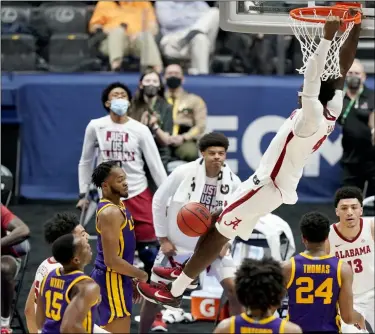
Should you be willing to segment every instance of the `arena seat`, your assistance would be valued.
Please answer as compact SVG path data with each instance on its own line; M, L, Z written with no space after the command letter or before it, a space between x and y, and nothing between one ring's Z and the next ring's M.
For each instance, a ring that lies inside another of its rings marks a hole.
M30 26L30 20L32 9L30 6L22 5L23 6L15 5L6 5L8 6L3 5L1 9L1 26L2 34L12 34L16 33L21 34L26 34L31 33Z
M51 37L49 45L49 60L50 70L56 72L72 72L88 70L97 70L95 66L100 66L100 61L91 57L88 41L90 37L86 34L56 34Z
M12 34L8 35L1 35L1 62L2 70L7 71L32 71L36 70L36 58L37 60L35 39L32 35L18 34Z
M44 8L42 7L38 10L43 10L44 18L45 22L52 34L87 33L88 17L88 12L86 6L68 5L63 6L49 5Z

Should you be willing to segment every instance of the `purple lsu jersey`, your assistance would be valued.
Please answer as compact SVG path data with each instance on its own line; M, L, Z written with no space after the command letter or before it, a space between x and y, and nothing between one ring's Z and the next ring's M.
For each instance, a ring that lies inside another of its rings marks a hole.
M291 258L292 268L291 276L287 286L288 291L289 303L288 320L300 326L304 332L340 332L340 318L338 312L338 302L341 284L341 269L342 261L334 256L324 256L315 258L303 253L301 253Z
M42 282L40 292L44 303L45 311L45 321L43 325L42 332L44 334L60 333L60 328L64 314L71 300L69 294L74 285L83 280L89 279L88 280L92 281L92 279L81 271L74 271L67 274L61 273L62 268L58 268L51 271ZM82 325L87 333L93 333L93 329L95 322L98 300L91 308L86 317Z
M231 317L230 324L230 333L234 334L257 333L265 333L269 334L278 333L284 333L285 326L286 320L272 316L258 321L253 319L245 313L235 316Z
M97 325L101 326L105 326L117 318L121 318L130 316L132 311L132 307L133 285L132 278L118 273L105 265L101 232L97 223L96 225L97 235L97 255L95 261L95 267L91 275L100 288L102 299L98 309L98 316ZM97 221L101 211L110 206L115 206L122 212L124 219L121 225L118 244L118 256L129 263L133 265L136 243L134 229L134 220L121 201L121 205L117 205L106 199L101 199L98 204L96 213Z

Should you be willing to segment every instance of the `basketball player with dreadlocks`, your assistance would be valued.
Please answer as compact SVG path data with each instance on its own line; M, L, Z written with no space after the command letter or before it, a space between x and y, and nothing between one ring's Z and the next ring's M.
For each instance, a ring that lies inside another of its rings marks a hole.
M278 262L271 258L265 258L261 260L245 259L236 273L235 282L236 293L239 301L245 307L246 311L239 315L223 320L215 329L214 333L279 333L302 333L301 327L293 323L274 316L275 311L279 308L285 295L284 278L281 266Z
M112 333L130 333L130 319L132 308L132 301L137 301L138 294L133 295L133 278L146 282L148 278L147 273L133 266L134 255L136 244L134 229L134 221L121 199L128 197L128 190L126 174L117 161L108 161L102 163L95 168L92 175L92 181L96 187L101 188L103 196L98 203L96 215L97 245L97 255L95 261L95 267L91 276L100 287L102 300L98 308L99 318L97 324Z
M342 77L321 82L321 77L324 72L327 55L331 47L331 43L340 28L341 22L340 17L327 17L324 27L324 37L312 55L308 60L306 66L302 96L302 108L295 110L280 128L261 160L259 167L251 177L240 185L228 201L227 205L219 216L213 218L216 222L200 239L193 255L178 278L171 278L172 284L168 286L155 287L144 283L138 283L138 289L143 297L152 302L175 308L180 305L182 295L185 290L198 275L203 270L215 260L223 246L230 240L238 236L244 240L248 240L259 218L275 210L283 204L295 204L298 198L296 190L303 173L303 169L310 155L317 151L335 127L335 123L341 112L343 103L343 88L346 74L354 60L360 32L360 25L355 25L351 31L340 53L340 64Z

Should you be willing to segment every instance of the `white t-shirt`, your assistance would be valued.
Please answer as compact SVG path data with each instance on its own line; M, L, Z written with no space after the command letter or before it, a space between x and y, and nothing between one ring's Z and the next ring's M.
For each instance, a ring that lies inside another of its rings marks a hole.
M179 254L187 253L191 253L194 249L199 237L188 237L180 231L177 225L177 216L178 212L184 204L173 200L173 197L184 180L196 167L196 160L178 167L169 175L167 179L157 191L154 195L152 208L153 212L153 219L155 231L157 237L167 237L176 247ZM217 178L206 178L206 182L202 193L200 202L212 209L224 205L216 200ZM232 172L233 182L231 189L231 194L235 191L241 183L240 179Z
M203 189L200 201L201 204L205 205L210 212L214 211L215 208L219 206L216 200L217 182L218 177L212 178L206 176L206 182Z
M368 291L374 289L374 240L371 231L371 227L374 221L374 218L362 218L360 224L360 231L357 236L351 240L346 239L338 230L335 224L331 225L329 236L330 254L344 260L352 267L354 275L353 286L353 293L355 298Z
M91 177L93 169L93 162L96 142L99 146L100 152L98 158L97 164L111 160L120 160L127 177L129 193L129 198L134 197L143 192L148 186L145 170L145 160L156 185L160 186L163 181L168 178L153 137L148 127L137 121L130 118L126 123L122 124L114 123L109 115L98 119L91 120L86 129L83 146L82 153L79 164L79 185L80 193L85 193L91 182Z
M53 257L49 257L41 263L36 272L34 281L35 283L35 297L34 301L35 305L35 310L37 305L36 303L39 293L41 284L44 278L53 270L57 268L62 267L60 263L56 262L54 258Z

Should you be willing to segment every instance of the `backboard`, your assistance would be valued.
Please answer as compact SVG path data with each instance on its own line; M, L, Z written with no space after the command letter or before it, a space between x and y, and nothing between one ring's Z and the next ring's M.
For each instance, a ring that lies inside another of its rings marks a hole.
M219 1L220 9L220 26L223 30L236 32L247 33L275 34L280 35L294 35L290 26L289 11L295 8L312 6L333 5L337 2L329 1L306 1L301 0L281 1L264 0L262 1ZM371 38L375 38L374 29L375 29L374 20L375 8L370 8L369 4L375 5L374 1L359 1L362 5L363 14L368 17L363 19L361 37Z

